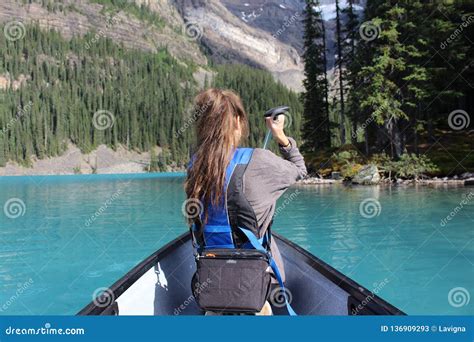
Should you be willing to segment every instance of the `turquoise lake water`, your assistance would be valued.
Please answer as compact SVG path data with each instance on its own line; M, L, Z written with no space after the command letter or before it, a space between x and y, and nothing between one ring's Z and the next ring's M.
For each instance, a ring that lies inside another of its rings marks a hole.
M186 230L181 208L184 199L183 178L172 174L155 175L117 175L26 177L0 177L0 314L74 314L90 301L95 289L110 285L148 255ZM356 281L409 314L474 314L474 304L474 254L474 188L304 186L290 188L278 204L274 230L300 245ZM446 224L441 221L452 213Z

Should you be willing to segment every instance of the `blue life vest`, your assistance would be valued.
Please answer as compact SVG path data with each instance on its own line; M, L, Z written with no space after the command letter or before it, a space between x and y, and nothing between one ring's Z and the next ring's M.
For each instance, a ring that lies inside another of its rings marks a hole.
M254 150L250 148L239 148L234 151L232 159L226 169L225 181L223 195L221 200L219 206L209 206L207 222L203 227L192 226L193 240L199 252L205 249L235 249L242 248L255 249L265 253L269 256L270 265L279 284L284 297L286 300L286 293L280 272L276 263L270 253L270 246L271 233L269 228L263 238L258 238L258 225L254 214L243 193L243 174L247 166L250 161ZM287 308L290 315L296 315L290 304L286 301ZM194 236L200 235L199 240ZM228 191L230 187L231 193Z

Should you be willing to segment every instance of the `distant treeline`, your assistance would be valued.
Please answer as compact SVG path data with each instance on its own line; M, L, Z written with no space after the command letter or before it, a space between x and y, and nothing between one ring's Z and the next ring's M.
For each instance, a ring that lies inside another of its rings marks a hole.
M120 145L139 151L147 151L158 145L165 151L159 158L160 165L174 164L181 167L187 163L193 140L192 101L199 88L193 78L194 67L178 62L165 49L155 53L127 49L108 38L98 37L92 32L84 37L67 40L55 31L46 31L33 24L24 29L25 36L13 41L6 39L0 39L0 76L4 81L4 89L0 89L0 167L10 160L29 165L31 156L42 158L59 155L64 152L69 141L76 145L84 152L89 152L102 143L114 148ZM247 67L229 65L217 67L218 74L212 82L215 86L234 89L240 93L250 114L251 128L250 143L255 146L261 143L265 130L262 120L262 112L270 107L282 104L291 104L293 121L290 130L298 134L302 109L296 94L275 82L269 73Z
M336 0L336 60L334 84L329 84L326 72L327 34L317 0L308 0L304 16L305 32L305 54L306 90L303 95L305 125L304 136L306 150L312 151L351 143L367 155L384 151L396 160L406 149L417 154L420 143L434 143L443 130L453 132L469 129L469 121L473 122L474 70L474 1L420 1L368 0L362 17L357 14L355 8L359 1L349 0L346 8L341 8L343 1Z

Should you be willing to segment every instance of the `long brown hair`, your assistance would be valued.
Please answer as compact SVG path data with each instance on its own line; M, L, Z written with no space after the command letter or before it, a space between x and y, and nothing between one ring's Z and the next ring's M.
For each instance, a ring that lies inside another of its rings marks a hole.
M199 210L203 212L204 224L208 216L207 209L209 205L218 206L223 194L226 168L230 161L233 150L240 142L241 138L248 136L248 119L241 100L237 94L229 90L210 88L198 94L195 99L195 110L197 143L191 166L188 170L185 188L188 200L200 204ZM188 218L190 223L197 219L197 215ZM237 136L238 126L240 122L241 136Z

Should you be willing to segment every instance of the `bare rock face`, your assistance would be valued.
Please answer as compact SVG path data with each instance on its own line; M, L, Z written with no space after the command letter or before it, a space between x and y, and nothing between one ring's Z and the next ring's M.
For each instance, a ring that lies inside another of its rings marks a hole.
M284 84L297 91L302 90L303 70L303 63L296 49L289 45L282 42L273 34L250 25L246 22L233 14L218 0L195 0L193 1L178 1L177 5L189 28L193 29L197 39L201 40L202 44L210 50L213 59L219 62L241 62L268 70L279 80Z
M197 83L200 89L204 88L207 79L208 82L212 82L212 79L215 77L216 73L212 71L207 70L201 67L200 67L193 73L193 77Z
M30 80L30 76L20 75L19 75L18 79L11 79L11 76L7 73L3 75L0 74L0 89L6 89L12 87L13 91L18 89L25 83L29 80Z
M32 156L32 167L25 167L9 161L5 167L0 167L0 176L25 175L55 175L88 174L96 173L101 174L128 173L143 173L150 160L150 152L145 152L141 153L134 151L130 151L121 146L115 151L104 145L100 145L96 150L84 155L79 148L70 143L64 154L60 156L41 159Z

